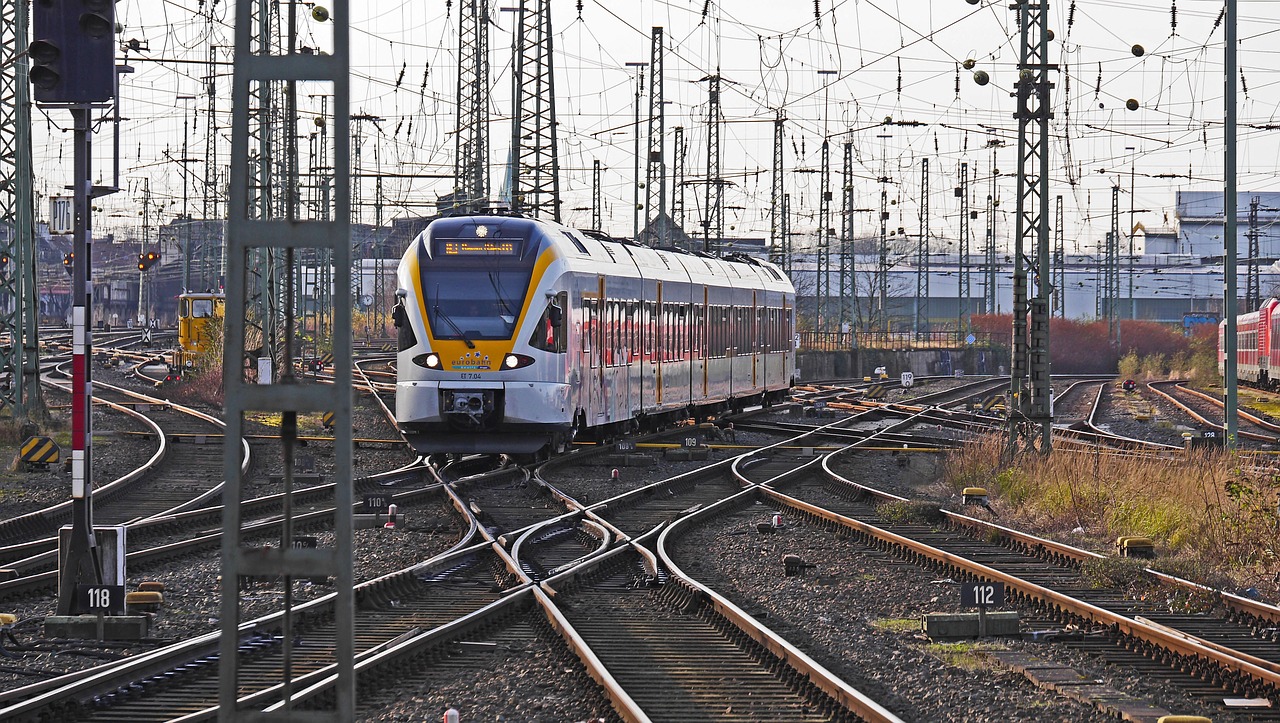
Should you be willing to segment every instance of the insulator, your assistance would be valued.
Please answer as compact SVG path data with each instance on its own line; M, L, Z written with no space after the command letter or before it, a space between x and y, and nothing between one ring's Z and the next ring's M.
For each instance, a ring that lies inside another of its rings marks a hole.
M1171 3L1171 34L1176 33L1177 21L1177 13L1176 0Z
M1072 0L1069 6L1068 16L1068 20L1067 22L1069 30L1071 29L1074 23L1074 17L1076 9L1076 5L1075 0Z

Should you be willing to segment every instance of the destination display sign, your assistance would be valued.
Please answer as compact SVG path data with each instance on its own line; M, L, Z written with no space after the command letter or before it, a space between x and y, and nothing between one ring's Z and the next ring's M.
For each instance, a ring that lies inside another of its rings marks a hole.
M518 255L520 242L516 240L488 239L438 239L436 243L437 253L446 256L513 256Z

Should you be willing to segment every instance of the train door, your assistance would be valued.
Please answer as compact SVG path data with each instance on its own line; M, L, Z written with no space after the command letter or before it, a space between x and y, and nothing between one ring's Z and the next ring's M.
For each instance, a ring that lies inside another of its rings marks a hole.
M752 366L751 371L751 386L753 390L759 388L758 366L761 346L759 342L760 322L757 292L753 290L752 299L752 307L749 322L749 332L747 341L749 345Z
M654 360L656 373L655 388L655 401L658 406L662 406L664 399L664 389L663 364L665 356L668 352L667 338L669 321L665 312L663 300L663 282L659 281L656 284L656 295L655 346Z
M696 332L698 340L696 344L697 350L696 359L697 373L701 378L701 399L705 400L708 395L708 356L709 340L707 328L709 316L709 289L703 285L703 297L698 311Z
M598 291L597 308L597 321L593 346L596 352L595 367L598 373L594 376L595 407L598 417L604 422L612 421L608 413L609 407L606 398L607 361L606 350L608 316L607 314L606 278L602 275L597 278Z

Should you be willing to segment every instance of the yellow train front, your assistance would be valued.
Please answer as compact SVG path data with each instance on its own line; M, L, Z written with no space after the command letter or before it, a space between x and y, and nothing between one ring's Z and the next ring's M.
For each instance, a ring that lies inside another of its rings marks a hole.
M398 330L396 417L399 428L419 452L524 454L563 449L576 438L613 436L785 398L793 382L795 367L793 339L795 292L787 278L772 264L744 257L722 258L645 247L596 237L557 224L514 216L461 216L436 220L411 243L399 266L395 320Z
M178 347L175 355L174 366L180 369L191 368L198 359L214 351L222 339L225 296L222 292L186 292L178 296Z

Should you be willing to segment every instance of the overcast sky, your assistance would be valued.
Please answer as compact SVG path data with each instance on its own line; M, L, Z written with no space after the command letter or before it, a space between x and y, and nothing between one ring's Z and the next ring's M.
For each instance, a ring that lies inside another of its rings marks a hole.
M718 69L724 79L722 174L733 183L725 200L729 235L768 236L772 121L779 109L788 117L785 159L795 232L818 228L819 168L821 139L830 137L834 226L838 227L842 144L853 144L856 207L878 206L881 176L888 176L894 215L889 225L918 234L922 160L929 159L930 234L944 242L958 234L958 164L968 162L975 208L983 207L991 184L991 138L1007 142L994 161L1003 175L1016 169L1012 89L1017 61L1016 21L1007 1L819 0L816 5L798 0L630 0L555 0L552 15L565 221L589 226L592 161L604 165L605 230L630 233L636 72L628 63L649 61L651 27L665 30L664 81L668 164L676 125L685 127L689 179L706 173L706 76ZM1223 29L1217 22L1223 2L1083 0L1051 4L1054 105L1051 195L1064 195L1069 250L1089 251L1110 226L1111 185L1121 185L1121 226L1127 228L1129 209L1148 226L1164 225L1178 189L1222 189ZM141 233L143 199L149 188L152 225L182 212L186 169L186 208L196 218L203 214L207 165L224 177L229 145L232 2L123 0L116 5L123 41L138 40L122 90L122 193L104 200L97 230ZM406 175L452 173L459 1L392 2L352 2L353 112L384 119L362 125L361 171ZM1280 27L1280 2L1240 2L1240 187L1243 200L1250 191L1276 190L1278 90L1275 33ZM511 15L494 4L490 44L493 186L497 190L509 143ZM63 187L70 169L69 113L35 113L38 191ZM384 218L428 213L430 202L453 187L450 179L394 178L384 182ZM208 100L204 81L210 56L215 59L215 162L207 164ZM315 133L324 89L303 89L300 133ZM1013 178L1000 178L1001 238L1012 232ZM328 26L305 17L298 44L325 49ZM96 139L96 175L110 182L109 126ZM701 187L691 187L685 200L691 229L702 216ZM374 184L364 182L359 221L373 221ZM854 222L860 235L879 230L874 214L859 211ZM960 65L968 59L992 78L984 88ZM885 117L921 125L884 127Z

